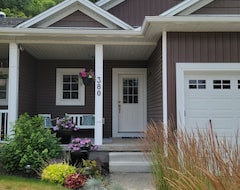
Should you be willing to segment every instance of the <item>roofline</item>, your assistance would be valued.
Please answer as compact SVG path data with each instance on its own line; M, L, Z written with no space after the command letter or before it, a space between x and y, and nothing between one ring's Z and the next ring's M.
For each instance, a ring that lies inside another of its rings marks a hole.
M161 14L159 15L162 16L168 16L185 15L189 15L197 10L214 1L216 0L184 0L184 1L169 9Z
M68 6L72 5L73 3L78 2L82 4L91 10L102 16L115 24L121 28L127 30L133 30L134 28L118 18L99 7L93 3L89 1L83 0L66 0L49 9L43 12L29 20L17 26L17 28L26 28L31 26L41 21L63 9Z
M116 6L125 1L126 0L101 0L95 3L95 4L100 7L106 10L108 10Z

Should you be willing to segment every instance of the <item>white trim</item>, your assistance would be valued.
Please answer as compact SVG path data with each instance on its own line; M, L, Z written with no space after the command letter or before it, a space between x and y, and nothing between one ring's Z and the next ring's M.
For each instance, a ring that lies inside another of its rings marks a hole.
M94 15L96 20L98 16L99 17L104 19L110 23L119 27L120 28L127 30L133 30L133 27L132 27L123 21L108 12L89 1L83 0L67 0L69 1L64 1L61 3L55 6L25 22L17 26L17 28L27 28L35 25L38 23L44 22L55 15L59 16L59 14L57 13L62 13L65 9L71 7L71 6L76 7L76 6L81 8L80 9L88 10L88 13L92 12L92 15ZM61 14L59 18L61 19Z
M185 16L190 14L197 10L214 1L215 0L186 0L169 9L161 14L159 15L162 16L175 16L179 14L180 15L185 15Z
M168 117L167 100L168 102L167 95L167 32L163 32L162 35L162 92L163 110L163 123L165 127L165 130L167 136L167 131Z
M177 119L177 124L178 128L184 129L185 125L185 118L184 113L185 109L184 104L185 106L184 91L184 79L186 72L191 72L196 71L194 72L211 71L221 71L225 72L230 71L240 71L240 63L176 63L176 99L177 103L176 107Z
M106 10L108 10L116 6L125 1L126 0L101 0L95 3L95 4L100 7Z
M81 78L79 76L78 89L78 99L64 99L62 98L63 88L62 90L63 84L63 75L79 75L79 74L82 70L82 68L56 68L56 106L63 106L67 105L76 106L81 106L85 105L85 86L82 82Z
M12 128L14 124L18 117L18 112L19 92L19 51L18 44L14 43L10 43L9 46L9 81L8 108L8 129L7 133L11 136L13 133L13 132Z
M103 74L103 45L101 44L96 44L95 47L95 72L96 76L95 85L95 129L94 133L95 143L97 145L102 145L103 141L103 79L104 81Z
M118 86L119 86L118 82L118 78L119 74L143 74L143 100L144 98L143 105L143 113L144 117L143 120L143 124L146 128L147 122L147 78L147 69L143 68L113 68L112 71L112 136L115 137L122 137L122 134L119 134L118 131L118 90L119 90ZM139 136L143 134L137 133L124 133L125 137L127 136L131 137L135 136Z

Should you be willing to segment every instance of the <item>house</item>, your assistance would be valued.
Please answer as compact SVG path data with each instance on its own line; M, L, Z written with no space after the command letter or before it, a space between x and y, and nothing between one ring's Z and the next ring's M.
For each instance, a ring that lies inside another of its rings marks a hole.
M222 134L228 133L236 130L240 123L240 14L240 0L101 0L94 4L86 0L66 0L54 7L28 20L16 20L9 18L0 18L0 54L1 70L9 75L6 85L0 88L0 107L2 115L2 133L11 134L11 127L21 113L27 112L32 115L43 113L49 113L53 117L62 116L66 113L89 114L95 114L94 129L87 132L94 133L96 144L102 144L102 139L112 137L133 137L141 135L146 128L147 120L163 121L165 125L170 117L178 123L178 127L211 126ZM94 70L96 75L95 85L84 86L78 76L83 68Z

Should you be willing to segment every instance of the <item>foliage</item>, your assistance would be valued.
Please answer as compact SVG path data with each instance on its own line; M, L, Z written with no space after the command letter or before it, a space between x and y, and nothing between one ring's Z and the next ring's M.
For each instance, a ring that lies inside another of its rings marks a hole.
M66 163L60 163L56 164L52 164L46 167L42 172L41 179L47 181L55 183L62 185L63 185L67 176L71 174L76 174L76 169L75 167L70 165Z
M67 176L65 182L65 187L72 189L78 189L84 186L87 180L87 177L81 174L71 174Z
M103 179L102 175L101 174L101 170L100 166L98 166L96 161L94 160L83 160L83 165L82 163L83 167L80 169L80 173L82 173L84 175L95 178L102 179Z
M3 190L3 189L10 190L67 190L67 189L59 185L39 180L40 179L27 178L11 176L6 176L0 175L0 189Z
M179 129L176 133L172 130L174 125L170 122L168 126L169 130L167 137L164 129L164 125L151 122L148 126L146 137L143 141L145 146L146 155L148 155L152 162L153 172L157 189L176 190L174 189L183 190L195 189L200 190L231 190L240 189L240 178L239 173L240 167L238 145L238 135L236 135L236 139L227 139L223 137L219 138L212 130L199 130L186 133L186 132Z
M106 190L104 182L100 179L93 178L89 178L86 183L84 187L85 190Z
M64 0L1 0L0 3L0 11L1 11L5 12L8 17L31 17L36 15L63 1ZM98 0L89 0L95 3Z
M86 68L83 68L81 72L79 74L81 78L90 78L95 79L95 74L93 70L91 68L87 73Z
M50 130L44 128L43 123L43 118L35 116L31 118L28 114L24 113L26 114L21 115L13 127L14 133L14 137L10 138L8 144L3 144L1 152L0 160L3 164L5 169L9 172L18 171L23 171L26 165L30 165L34 172L35 171L40 168L44 162L48 162L52 158L56 157L60 153L61 148L57 139L51 132Z
M69 150L73 152L78 151L82 149L85 150L87 149L89 151L93 150L97 150L97 146L92 144L91 139L87 138L78 138L80 137L72 139L71 143L68 146L69 149L71 149Z
M64 129L72 129L73 131L77 131L80 129L78 128L77 128L75 123L73 121L71 117L65 116L62 118L57 118L56 125L53 129L54 131L58 131Z

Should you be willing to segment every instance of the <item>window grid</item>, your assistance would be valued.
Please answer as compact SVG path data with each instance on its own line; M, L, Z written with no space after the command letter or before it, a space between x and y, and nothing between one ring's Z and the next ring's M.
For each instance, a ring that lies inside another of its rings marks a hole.
M189 80L189 89L206 89L206 80Z
M213 80L213 89L231 89L231 80Z
M78 90L79 92L78 85L79 81L78 80L78 75L63 75L63 97L61 98L66 99L78 99Z
M138 102L138 79L123 79L123 103L133 104L137 104Z

